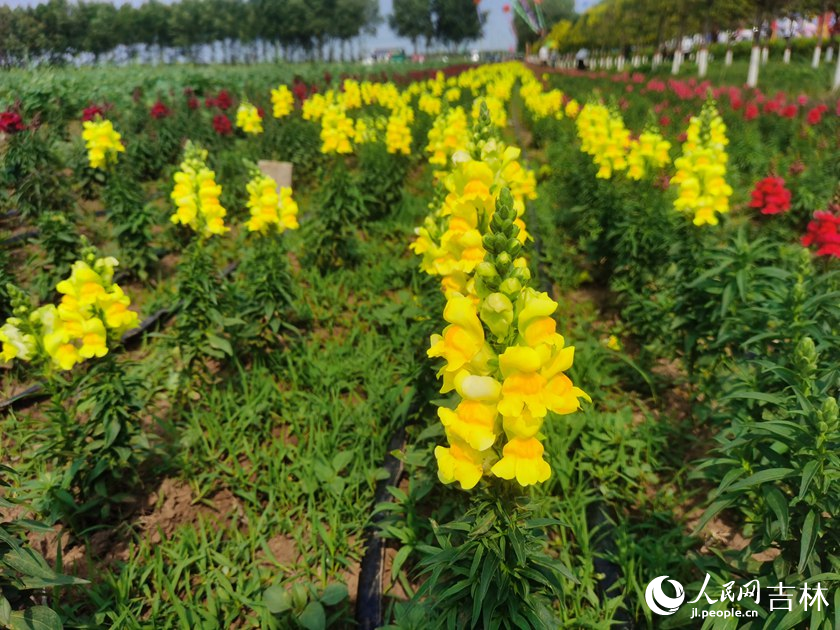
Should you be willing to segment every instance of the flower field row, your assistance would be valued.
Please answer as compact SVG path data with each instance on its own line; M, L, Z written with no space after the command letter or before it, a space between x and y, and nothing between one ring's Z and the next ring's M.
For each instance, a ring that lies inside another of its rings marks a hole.
M54 102L10 102L0 118L4 217L2 346L7 397L40 382L46 401L10 412L2 427L8 516L1 527L9 555L33 553L37 570L11 562L0 625L35 614L48 626L336 628L427 624L537 628L652 619L637 595L655 575L674 575L687 584L710 571L720 592L729 570L795 586L817 577L833 585L836 456L836 304L838 117L826 106L808 101L811 113L786 116L789 99L721 90L629 79L536 76L523 65L512 63L413 74L406 82L330 76L229 89L182 83L148 101L116 91L73 111ZM351 609L364 585L371 524L387 544L384 618ZM717 549L704 535L709 522L724 522L750 543ZM143 316L172 315L137 346L122 342ZM293 163L293 185L267 174L263 159ZM399 477L381 465L401 433ZM760 623L782 623L783 612L766 611ZM604 561L618 577L605 585ZM829 619L809 613L812 628Z

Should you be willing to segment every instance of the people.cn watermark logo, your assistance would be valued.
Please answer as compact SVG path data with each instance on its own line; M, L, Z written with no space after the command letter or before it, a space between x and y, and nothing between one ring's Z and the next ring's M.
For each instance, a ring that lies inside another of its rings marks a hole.
M665 616L672 615L677 611L684 601L685 597L685 593L682 585L677 581L668 579L668 575L657 577L648 584L645 593L645 600L648 607L654 614ZM674 589L676 593L676 597L670 597L663 592L662 584L667 580Z

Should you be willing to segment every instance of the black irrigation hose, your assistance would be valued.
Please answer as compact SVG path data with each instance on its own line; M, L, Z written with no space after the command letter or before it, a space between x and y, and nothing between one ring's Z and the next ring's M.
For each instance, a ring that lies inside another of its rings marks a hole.
M121 342L125 348L135 347L150 330L164 326L183 305L180 300L168 307L162 307L147 317L135 328L128 331L122 335ZM42 383L36 383L25 390L5 400L0 403L0 411L8 409L24 409L42 401L49 397ZM221 278L227 278L238 266L240 262L236 261L227 265L221 272Z
M373 630L382 625L384 612L382 598L382 589L384 578L386 544L377 530L377 525L383 517L383 513L374 516L365 531L366 541L366 550L361 563L356 603L356 620L359 630ZM403 471L403 463L391 454L395 450L403 450L406 444L406 425L401 425L394 434L389 443L388 452L382 466L388 473L388 477L379 481L375 493L374 506L394 499L386 488L396 485ZM417 411L420 402L413 402L408 414Z
M611 591L617 583L621 574L620 568L605 557L614 550L614 536L601 535L597 538L594 545L594 551L599 555L594 558L594 567L596 574L603 576L598 580L596 589L601 602L606 603ZM537 229L537 219L534 204L529 202L525 204L530 228L529 232L533 238L535 255L537 262L536 271L540 288L547 293L555 297L553 286L547 274L540 273L541 248L542 242ZM602 500L596 498L586 511L587 524L590 532L611 528L615 515L613 508ZM614 620L622 624L620 627L627 628L632 627L631 621L624 611L619 610ZM522 139L521 120L516 112L511 118L516 137ZM526 147L521 146L522 161L527 161Z

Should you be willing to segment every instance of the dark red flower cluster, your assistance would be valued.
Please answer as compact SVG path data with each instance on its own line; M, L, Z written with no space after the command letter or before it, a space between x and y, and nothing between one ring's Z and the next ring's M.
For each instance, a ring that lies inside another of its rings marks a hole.
M190 95L187 100L187 107L191 110L195 110L199 108L200 102L198 98L194 95Z
M802 238L801 243L807 247L814 245L818 248L816 252L817 256L830 256L840 258L840 207L835 206L835 211L816 211L812 221L808 223L807 232Z
M222 89L215 98L209 96L205 98L205 104L207 108L217 107L222 110L225 111L230 108L233 104L232 98L227 90Z
M20 115L16 112L10 110L0 113L0 133L11 134L25 130L25 126Z
M308 91L306 85L301 81L296 81L292 87L292 91L297 101L301 103L307 99Z
M225 114L219 114L213 117L213 126L216 133L220 135L230 135L233 131L232 125L230 120Z
M82 117L82 121L90 121L94 120L98 116L100 117L104 116L105 108L106 107L94 104L92 104L83 110Z
M790 210L791 204L791 192L786 188L784 179L780 177L766 177L757 183L752 192L752 197L749 207L760 210L762 214L769 215L778 214Z
M806 120L809 125L816 125L820 123L822 119L824 114L828 111L828 106L821 104L811 109L806 116Z
M150 109L150 116L155 119L160 119L165 118L171 115L171 110L162 101L158 100Z
M759 109L757 105L753 103L749 103L746 107L744 112L744 116L745 120L750 121L758 117L759 113Z

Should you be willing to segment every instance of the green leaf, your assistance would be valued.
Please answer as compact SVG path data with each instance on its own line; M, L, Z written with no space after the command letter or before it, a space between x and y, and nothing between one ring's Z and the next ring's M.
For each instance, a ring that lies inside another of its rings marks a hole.
M819 533L821 522L820 515L814 510L810 510L803 524L802 537L799 562L798 566L800 573L804 573L806 566L815 546Z
M10 624L11 610L11 606L8 600L0 594L0 626L6 627Z
M62 630L63 626L60 618L58 614L46 606L35 606L21 612L15 612L11 614L10 627L13 630Z
M326 616L323 606L318 602L314 601L309 603L296 620L307 630L324 630L326 626Z
M326 606L333 606L346 599L347 599L349 594L346 585L336 583L327 585L320 598L320 602Z
M281 614L291 609L292 605L292 599L291 595L286 589L279 585L274 585L265 590L263 594L263 601L270 612L274 614Z
M226 339L212 333L207 333L206 337L209 344L212 348L219 350L229 356L233 356L233 350L230 342Z
M803 499L819 467L819 460L813 459L806 464L803 470L798 498Z
M391 568L392 576L397 576L399 573L403 565L413 550L412 546L406 545L399 549L394 557Z
M780 532L782 539L786 539L788 535L789 521L789 512L786 498L779 488L772 486L768 486L763 489L764 496L767 503L779 522L780 528Z
M749 488L766 483L781 480L791 475L796 470L789 468L774 468L762 470L738 482L733 484L728 488L727 492L730 493Z
M742 392L735 392L721 398L721 401L724 401L734 399L751 399L778 405L783 405L785 401L783 397L763 392L751 391L744 391Z
M44 579L55 579L57 576L49 567L40 555L31 549L24 547L11 548L2 555L2 562L9 567L27 577L36 577Z

